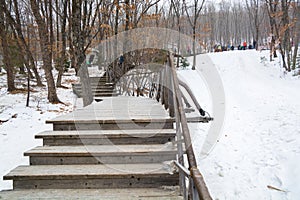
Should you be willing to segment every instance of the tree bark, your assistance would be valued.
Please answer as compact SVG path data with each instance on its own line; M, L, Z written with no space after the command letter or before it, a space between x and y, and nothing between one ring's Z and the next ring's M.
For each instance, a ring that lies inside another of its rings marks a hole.
M205 0L202 0L201 5L199 1L200 0L194 0L193 6L192 6L194 10L193 15L193 16L190 16L187 6L187 4L185 0L183 0L184 7L186 12L187 16L189 22L192 27L193 35L193 54L193 63L192 70L195 70L196 66L196 31L198 18L200 17L200 13L203 8L203 6L205 2ZM191 18L193 17L193 19Z
M15 78L14 73L13 66L11 62L11 56L10 58L11 52L10 54L9 46L7 40L6 28L4 14L4 8L2 3L0 6L0 35L2 42L1 41L3 52L3 63L4 63L7 74L7 87L9 92L16 90L14 80Z
M296 69L296 65L298 52L300 39L300 3L299 1L296 9L295 7L297 15L296 17L297 19L296 26L296 30L294 44L295 42L295 47L293 55L293 59L292 64L293 62L292 69L294 70Z
M57 95L55 84L52 72L52 65L51 54L49 38L48 31L46 25L46 23L43 19L39 11L38 3L34 0L30 0L30 4L35 18L38 26L38 30L39 34L40 44L42 52L43 68L44 69L47 82L48 90L48 99L50 103L60 103L60 101Z
M3 7L5 13L11 25L15 30L17 32L18 42L19 46L20 44L20 48L23 53L23 55L28 72L30 75L31 77L32 75L29 69L32 69L35 75L35 77L37 82L37 86L43 86L40 76L36 68L32 54L24 38L21 26L20 15L18 4L17 0L13 0L15 9L16 20L12 17L6 6L5 0L0 0L1 4Z
M61 48L61 52L59 56L57 56L58 60L57 66L58 74L56 85L58 87L62 87L62 76L64 72L65 68L65 65L67 61L66 48L67 35L66 32L67 14L67 0L64 0L63 5L63 12L61 16L61 41L62 43ZM59 32L59 30L56 31Z
M75 69L80 78L82 89L83 105L85 106L90 105L93 101L93 97L87 66L84 62L86 57L85 56L85 30L82 29L81 8L82 1L80 0L74 0L72 3L72 12L71 17L72 23L71 22L72 34L73 41L72 39L73 51L74 55L73 56Z

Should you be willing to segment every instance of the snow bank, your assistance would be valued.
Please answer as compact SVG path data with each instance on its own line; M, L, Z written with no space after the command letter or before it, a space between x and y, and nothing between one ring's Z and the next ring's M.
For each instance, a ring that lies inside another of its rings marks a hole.
M294 77L290 74L285 74L279 66L280 59L271 63L267 61L268 51L258 52L249 50L218 53L198 56L197 63L208 63L212 61L218 70L223 82L226 98L226 116L221 136L214 150L205 158L200 157L201 146L208 130L206 125L199 125L193 132L193 137L197 139L194 143L198 155L199 167L203 173L214 199L246 200L251 199L292 199L297 199L300 195L300 176L297 172L300 167L300 91L300 81L298 77ZM206 105L208 92L199 91L205 89L198 84L196 76L199 71L185 71L183 75L194 91L200 96L200 101L204 100L202 104ZM198 75L198 83L203 82ZM198 91L194 88L198 86Z

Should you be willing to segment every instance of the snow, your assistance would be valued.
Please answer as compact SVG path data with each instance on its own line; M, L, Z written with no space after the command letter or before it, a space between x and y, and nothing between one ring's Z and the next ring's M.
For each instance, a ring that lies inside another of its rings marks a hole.
M60 100L64 102L67 105L59 104L55 105L47 103L47 92L46 88L40 88L34 87L33 90L38 91L31 93L30 106L26 108L26 94L9 94L6 90L5 86L6 82L6 78L3 74L0 78L0 120L5 122L0 124L0 150L1 154L0 159L0 173L1 179L0 184L0 190L8 189L12 189L12 181L3 181L2 177L11 170L19 165L29 165L29 158L22 156L24 152L38 145L42 145L42 141L34 139L34 135L45 130L51 130L53 125L45 124L46 120L51 119L59 115L72 111L74 108L74 103L76 99L71 90L71 82L76 80L72 77L63 77L63 85L67 86L69 89L58 88L58 93Z
M259 52L252 50L246 50L198 55L197 60L198 66L211 67L216 68L222 81L225 95L224 101L219 103L225 104L225 118L218 119L223 125L218 133L214 133L216 137L214 148L204 157L202 153L208 133L213 124L190 124L193 143L200 170L214 199L245 200L251 199L294 200L300 196L300 176L298 172L300 167L300 95L299 91L300 85L299 77L286 73L279 67L280 59L278 58L273 62L268 61L268 51ZM64 83L70 89L59 89L59 98L68 105L52 105L45 102L46 94L46 89L33 88L39 93L33 93L29 109L25 107L26 94L8 94L5 90L5 76L0 76L0 120L8 119L10 121L0 124L0 176L4 175L19 164L28 165L28 158L23 156L23 152L37 145L41 145L41 141L34 139L34 135L44 130L51 129L51 125L46 125L45 121L63 113L69 112L75 109L77 102L70 88L70 81L66 81L69 77L64 77ZM180 78L188 83L204 109L214 117L219 116L212 102L215 91L211 91L212 80L204 80L204 70L198 67L195 71L188 69L179 71ZM12 188L12 182L0 180L0 190ZM11 117L17 113L16 119ZM271 188L278 188L280 191Z
M250 51L239 51L216 53L198 56L197 62L208 63L212 61L218 70L223 82L226 98L226 115L222 132L216 146L208 156L203 158L200 154L204 139L209 127L201 125L192 128L195 148L198 156L198 163L214 199L281 199L297 199L300 195L300 176L297 172L300 167L300 95L299 91L300 81L298 77L294 77L290 74L285 74L279 66L280 60L271 63L265 60L269 56L267 51L260 52ZM200 76L196 78L200 71L186 71L181 72L192 88L197 87L198 91L194 90L204 101L203 105L206 105L209 92L206 88L202 87ZM270 190L268 186L274 187L284 191ZM210 106L205 109L214 115Z

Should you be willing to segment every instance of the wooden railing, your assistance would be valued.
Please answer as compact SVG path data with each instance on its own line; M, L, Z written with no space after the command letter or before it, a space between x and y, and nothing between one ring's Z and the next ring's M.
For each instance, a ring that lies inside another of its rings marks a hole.
M118 93L123 95L148 97L153 98L162 103L165 109L169 111L170 117L173 117L176 125L178 157L176 161L174 162L177 167L180 174L180 184L181 192L185 199L202 200L212 200L202 175L197 167L197 164L191 140L190 131L188 126L188 122L208 122L213 120L210 116L206 116L206 112L203 110L187 84L179 80L176 71L173 60L173 56L169 55L165 64L166 65L148 65L138 68L133 69L122 76L119 79L115 86ZM195 118L187 118L186 114L186 110L190 107L190 103L187 97L184 96L180 88L184 88L196 107L196 109L199 113L199 117ZM187 155L187 159L188 163L184 163L184 151Z
M189 198L191 199L210 200L212 199L202 175L197 167L197 163L196 158L194 152L187 120L183 105L182 97L182 93L179 87L179 82L174 65L173 58L171 54L168 59L169 66L168 66L171 72L173 85L173 93L175 112L176 123L176 127L178 146L178 159L175 163L179 170L180 176L180 185L185 199ZM179 142L183 139L188 162L188 166L186 168L184 163L183 154L183 146L181 142ZM198 103L196 104L201 115L203 114L203 110ZM186 178L188 179L188 183L189 189L186 188ZM197 102L193 96L194 102Z

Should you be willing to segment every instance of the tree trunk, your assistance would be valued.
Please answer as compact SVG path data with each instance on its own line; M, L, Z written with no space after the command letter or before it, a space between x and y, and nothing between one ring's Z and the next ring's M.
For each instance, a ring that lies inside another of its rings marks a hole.
M51 62L52 64L53 56L53 52L54 36L53 24L53 20L52 5L53 7L52 3L52 0L47 1L49 2L49 15L47 21L49 21L48 23L50 24L48 25L50 30L49 40L50 44L49 46L50 50L50 56Z
M290 64L290 33L289 35L290 28L288 27L289 25L289 16L288 11L289 7L286 1L287 0L281 0L282 10L283 13L282 18L283 27L281 28L284 30L283 37L282 51L283 67L289 72L291 71Z
M34 0L30 0L31 7L37 23L38 27L39 36L41 49L42 50L43 68L44 69L47 82L48 90L48 99L50 103L60 103L60 101L58 98L57 94L54 80L52 72L52 67L51 52L49 48L51 44L49 42L49 37L47 29L46 24L39 12L39 8L37 2Z
M14 20L10 13L7 9L5 2L5 0L1 0L1 4L3 5L4 12L5 12L12 27L16 30L18 39L18 44L24 56L25 63L29 74L30 74L31 78L32 76L30 69L32 69L35 75L35 76L37 83L38 86L43 86L42 82L41 81L40 75L39 75L35 66L33 57L28 45L27 44L24 38L21 26L20 15L18 4L17 0L15 0L13 1L15 9L16 20ZM28 29L27 32L29 32Z
M56 85L58 87L62 87L62 76L64 72L65 68L65 65L67 61L66 50L66 45L67 37L66 33L67 13L67 0L65 0L64 3L63 7L63 11L61 21L61 43L62 41L61 49L61 53L58 57L57 55L58 60L58 64L57 67L58 71L58 75ZM58 30L57 32L59 32Z
M296 68L296 66L298 51L300 39L300 2L298 2L298 7L296 9L297 14L296 18L297 18L296 26L295 41L294 39L295 46L294 50L292 64L293 62L292 69L295 70Z
M193 29L193 63L192 70L195 70L196 68L196 24L194 24Z
M86 57L85 56L85 39L84 32L81 28L82 23L81 14L81 3L80 1L76 1L72 3L72 13L71 17L72 23L72 34L73 38L72 43L73 47L73 52L74 66L77 73L79 75L82 87L82 91L83 105L85 106L90 105L93 101L93 97L87 66L84 62Z
M5 24L4 11L3 6L5 5L0 5L0 35L2 42L1 41L3 52L3 63L4 63L7 74L7 87L9 92L16 90L14 80L15 78L14 73L13 66L11 62L11 58L10 55L11 55L7 41L6 28Z

